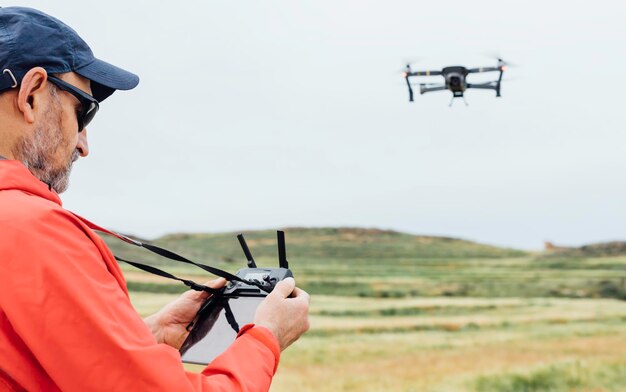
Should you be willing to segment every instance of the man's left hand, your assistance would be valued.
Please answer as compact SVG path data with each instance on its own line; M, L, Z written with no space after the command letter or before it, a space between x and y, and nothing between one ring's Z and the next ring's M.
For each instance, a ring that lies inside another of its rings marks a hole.
M207 292L202 292L190 290L181 295L179 298L167 305L160 311L144 319L145 324L150 328L158 343L165 343L177 349L179 349L189 333L186 328L194 319L200 307L211 294ZM222 288L226 284L226 280L222 278L205 283L205 285L216 289Z

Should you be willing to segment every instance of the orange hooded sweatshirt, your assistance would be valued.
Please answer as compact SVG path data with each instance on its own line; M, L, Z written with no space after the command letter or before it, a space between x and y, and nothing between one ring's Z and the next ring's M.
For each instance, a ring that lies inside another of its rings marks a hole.
M89 222L63 209L58 195L37 179L19 162L0 159L0 391L249 391L267 391L277 367L280 354L278 342L270 331L261 327L253 327L244 331L227 350L199 374L185 372L177 349L164 344L159 344L130 303L125 281L114 257L101 238L94 233Z

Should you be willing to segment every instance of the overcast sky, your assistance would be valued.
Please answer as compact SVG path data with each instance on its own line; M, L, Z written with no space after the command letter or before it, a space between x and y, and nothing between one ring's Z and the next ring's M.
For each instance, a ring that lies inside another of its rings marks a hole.
M51 13L77 30L100 58L141 75L140 86L131 92L118 92L102 104L97 118L89 128L91 156L76 163L69 192L62 195L65 207L109 228L150 238L172 232L202 232L294 226L354 226L387 228L419 234L455 236L487 243L539 250L544 240L573 245L626 238L626 150L625 114L626 28L623 22L626 6L618 1L475 1L471 2L375 1L204 1L168 2L115 0L103 2L67 1L25 1L21 3ZM486 55L497 53L517 65L506 74L500 99L490 91L468 91L466 108L460 99L449 108L449 91L419 96L411 104L400 71L407 60L417 61L414 67L439 69L446 65L492 66L496 61Z

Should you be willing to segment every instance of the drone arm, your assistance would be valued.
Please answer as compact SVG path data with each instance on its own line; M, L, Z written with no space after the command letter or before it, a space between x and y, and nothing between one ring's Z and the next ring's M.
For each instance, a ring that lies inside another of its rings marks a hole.
M448 88L444 85L438 85L432 86L420 85L420 94L424 94L429 92L440 91L446 90Z
M485 83L477 84L467 84L467 88L470 89L470 88L475 89L481 89L492 90L496 91L496 97L500 97L500 83L501 79L497 80L499 81L494 81Z
M468 69L468 73L477 73L490 72L494 72L498 71L501 72L503 71L502 67L479 67L477 68L472 68Z
M409 72L408 71L407 76L433 76L442 75L442 72L438 70L428 70L426 71L421 71Z
M467 84L467 88L480 89L485 89L496 90L497 88L497 82L487 82L489 83L475 84Z

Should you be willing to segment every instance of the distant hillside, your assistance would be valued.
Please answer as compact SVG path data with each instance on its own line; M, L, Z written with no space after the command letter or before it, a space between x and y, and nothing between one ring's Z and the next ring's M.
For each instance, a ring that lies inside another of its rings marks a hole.
M615 254L618 245L595 245L572 250L554 247L552 254L560 253L563 257L550 256L544 260L539 254L495 247L454 238L419 236L386 230L353 228L286 228L288 260L300 287L312 294L365 297L407 297L452 296L483 297L531 297L626 298L626 257L569 257L566 252L586 252L583 254ZM245 266L245 260L234 233L204 234L187 234L168 235L152 241L196 261L234 272ZM145 250L107 237L107 240L115 254L134 261L154 263L179 276L201 281L212 277L200 269L179 263L167 263ZM130 291L180 292L186 289L182 284L138 271L122 263ZM276 232L272 230L244 232L251 250L259 266L277 266Z
M550 242L546 243L546 248L544 254L541 256L554 257L595 257L618 256L626 256L626 242L622 241L614 241L612 242L599 243L586 245L579 247L566 247L556 246Z
M491 246L454 238L426 236L419 236L393 231L359 228L285 228L288 258L301 259L371 259L386 260L390 259L487 258L517 257L525 255L525 252ZM198 260L224 262L235 262L240 264L245 261L235 233L202 234L180 233L169 235L156 239L152 242ZM245 231L244 235L255 258L264 259L276 259L276 232L271 229L261 231ZM141 260L156 260L148 252L128 245L116 240L105 238L115 253L131 254Z

